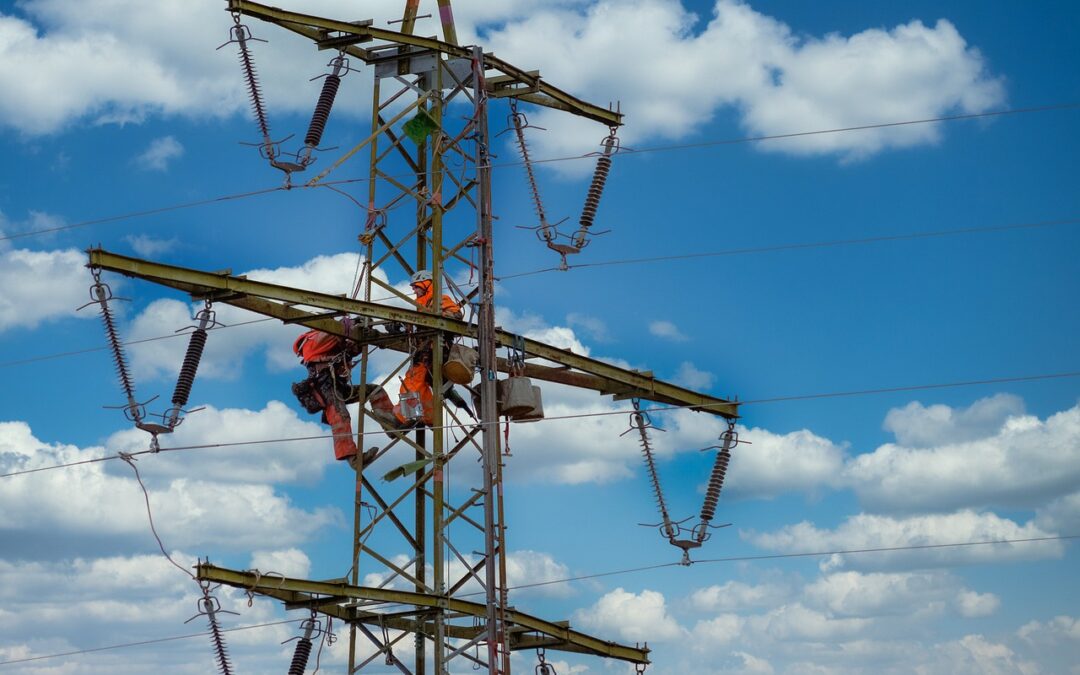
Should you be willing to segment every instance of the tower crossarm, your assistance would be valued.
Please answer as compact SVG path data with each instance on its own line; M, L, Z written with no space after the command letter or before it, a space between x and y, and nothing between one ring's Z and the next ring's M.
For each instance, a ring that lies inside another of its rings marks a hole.
M290 323L297 323L333 333L341 333L342 325L334 318L348 315L401 323L467 337L476 337L476 325L426 312L253 280L227 272L208 272L130 257L92 248L89 252L89 267L117 272L189 293L194 299L229 304ZM621 399L640 398L665 404L688 407L731 419L738 416L738 402L717 398L657 379L648 373L624 368L545 343L499 330L495 338L501 346L523 345L526 356L547 360L551 365L527 364L526 375L538 379L592 390ZM389 348L405 349L403 341L372 330L360 335L361 340ZM324 310L318 314L301 307ZM505 372L507 364L503 360L499 368Z
M356 46L377 40L386 45L438 52L454 58L471 58L472 50L443 40L375 27L368 21L346 22L286 10L246 0L229 0L228 10L275 24L308 38L324 49L339 49L368 63L379 62L383 50ZM544 81L536 71L523 70L491 54L484 54L484 63L486 67L497 72L489 85L489 92L495 95L521 98L535 104L565 111L600 122L609 126L622 125L622 115L618 112L584 101Z
M259 574L254 571L236 571L201 562L196 568L196 577L201 581L224 584L284 601L288 608L309 608L347 621L381 625L400 630L426 632L423 613L425 609L440 609L462 616L484 618L486 611L486 604L459 598L400 590L350 585L343 580L331 581L314 581ZM550 649L584 653L644 664L649 663L647 647L629 646L601 639L572 629L564 622L553 622L512 609L507 609L506 615L509 632L517 637L511 641L511 649L534 649L538 646ZM392 616L366 611L356 604L365 602L412 605L418 610L411 618L399 613ZM474 637L478 627L449 625L450 637L469 639Z

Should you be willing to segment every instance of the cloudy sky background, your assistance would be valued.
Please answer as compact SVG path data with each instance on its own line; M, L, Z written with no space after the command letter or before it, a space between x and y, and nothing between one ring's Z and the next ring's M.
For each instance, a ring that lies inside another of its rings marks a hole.
M972 228L1025 227L875 243L592 267L520 276L558 263L525 229L533 216L521 167L495 170L500 323L506 328L720 395L746 400L736 449L716 520L730 523L695 555L700 559L1080 535L1080 390L1075 377L818 399L804 395L1077 372L1078 114L1076 108L717 146L717 141L1080 102L1080 50L1072 34L1080 11L1073 3L857 3L517 0L455 3L459 35L589 101L619 101L628 118L618 156L596 222L603 235L571 263L596 263ZM122 402L94 309L74 311L88 300L87 246L334 293L349 291L364 214L330 191L296 190L82 226L87 221L278 186L281 177L237 141L257 141L233 47L220 50L232 23L219 1L29 0L0 3L0 142L5 162L0 194L0 474L145 449L146 437L103 406ZM610 639L650 643L656 672L785 672L1070 673L1080 646L1076 544L1053 542L695 564L542 586L513 594L515 606ZM205 637L27 662L22 659L199 632L195 586L159 554L132 470L115 460L0 479L0 673L205 673L213 666ZM183 566L202 556L224 566L330 579L347 569L351 529L351 473L333 461L328 439L161 454L138 461L166 549ZM636 443L623 414L512 427L507 489L511 585L675 562L679 553L641 523L656 519ZM292 401L288 384L302 376L288 348L297 330L219 307L226 329L212 332L191 403L203 406L163 446L317 436L326 430ZM248 21L260 43L253 47L275 137L305 129L328 56L272 27ZM720 425L714 418L679 410L655 416L660 472L675 515L698 510ZM177 293L108 275L125 339L153 339L187 326L193 306ZM528 108L534 158L565 158L592 152L607 129L551 111ZM228 633L237 672L286 670L295 623ZM135 344L128 351L138 393L168 396L186 344L183 337ZM366 136L371 74L362 68L346 77L324 142L348 148ZM571 159L545 165L539 175L549 215L577 218L592 163ZM558 386L544 386L547 415L626 411L629 404ZM229 627L296 619L272 603L221 590ZM320 0L301 10L348 20L397 18L401 2ZM557 654L559 673L623 672L623 665ZM344 641L323 652L323 665L341 670ZM346 164L338 178L364 176L363 164ZM492 131L504 128L506 108L492 109ZM531 673L536 658L520 653L514 667ZM502 135L499 162L516 159Z

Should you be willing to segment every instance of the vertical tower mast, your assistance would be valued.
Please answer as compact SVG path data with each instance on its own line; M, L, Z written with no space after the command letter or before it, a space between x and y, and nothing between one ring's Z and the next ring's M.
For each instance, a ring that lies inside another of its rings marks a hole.
M364 256L361 275L349 298L137 260L98 250L90 251L91 267L114 270L287 321L341 334L340 315L357 317L351 337L363 343L358 382L378 382L392 392L396 378L409 366L419 341L431 341L434 423L430 429L388 432L376 459L397 467L397 479L378 483L357 462L351 566L339 580L319 581L270 577L200 564L198 579L232 585L347 622L350 628L349 673L384 663L406 673L447 673L462 659L490 673L510 673L510 650L538 649L565 650L647 664L648 649L611 643L511 608L508 603L501 453L498 434L497 374L522 366L530 377L617 395L691 406L729 418L737 416L737 406L636 372L500 331L495 327L492 207L488 101L495 98L511 98L565 111L616 128L621 114L587 103L476 47L457 46L449 0L437 0L444 40L413 35L419 1L407 0L400 32L374 27L371 21L339 21L292 12L244 0L228 0L228 10L269 22L367 64L374 73L370 135L306 182L309 188L327 184L327 177L352 156L368 156L367 215L359 238ZM442 369L445 336L476 343L480 359L476 425L446 402ZM392 283L422 269L433 272L433 309L419 308ZM496 356L499 344L557 363L559 367L510 364ZM468 307L465 322L438 314L443 293ZM361 402L359 448L380 428ZM403 353L403 359L388 367L386 358L373 359L377 350ZM480 476L475 475L474 451L481 459ZM402 649L407 637L415 638L411 650ZM388 328L405 325L405 333Z

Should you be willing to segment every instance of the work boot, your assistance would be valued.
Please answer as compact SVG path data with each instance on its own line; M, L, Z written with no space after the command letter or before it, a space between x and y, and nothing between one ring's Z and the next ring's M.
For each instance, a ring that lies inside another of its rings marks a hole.
M377 446L373 446L362 453L362 465L365 467L373 463L379 452L379 448ZM358 470L357 461L357 455L353 454L347 458L349 464L354 470Z
M367 384L367 401L371 409L369 415L378 422L385 431L393 431L399 429L399 422L394 413L393 408L393 404L383 387L375 384Z

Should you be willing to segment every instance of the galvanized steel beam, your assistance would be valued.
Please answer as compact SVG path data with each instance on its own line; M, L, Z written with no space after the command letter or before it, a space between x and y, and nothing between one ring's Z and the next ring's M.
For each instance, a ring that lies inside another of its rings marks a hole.
M317 42L331 40L330 32L353 35L366 41L372 39L428 49L459 58L471 58L470 50L447 41L379 28L361 23L350 23L286 10L245 0L229 0L228 10L273 23L308 37ZM533 71L526 71L490 54L484 54L484 62L486 66L525 86L522 98L538 105L560 109L612 126L621 126L622 114L582 100L545 82ZM377 58L368 50L349 45L345 50L369 63ZM520 96L509 92L505 80L497 83L499 96Z
M318 581L264 576L248 571L236 571L201 562L196 569L196 577L201 581L223 584L280 599L296 607L312 602L320 603L319 610L346 620L378 624L380 615L341 605L336 610L321 604L324 597L332 597L410 605L420 608L437 608L465 616L485 617L487 605L457 598L400 590L349 585L343 581ZM649 663L649 649L624 645L600 639L572 629L564 622L552 622L509 608L506 611L507 621L517 629L541 634L551 641L543 644L549 649L573 651L618 659L635 663ZM382 618L389 628L391 621L398 622L401 630L416 630L418 622ZM454 637L467 637L476 629L457 627ZM537 640L526 640L517 648L524 649L535 648Z
M301 305L388 321L394 321L468 337L476 337L476 327L468 323L429 313L247 279L223 273L207 272L130 257L98 249L89 249L89 266L143 279L189 293L196 299L207 299L243 307L262 314L335 332L340 331L333 320L305 312L290 305ZM682 406L728 418L738 417L738 403L709 396L659 380L649 375L616 366L524 337L524 347L527 354L557 363L564 368L530 365L528 373L537 378L591 389L623 398L636 397L668 404ZM520 336L499 330L496 337L501 346L512 346Z

